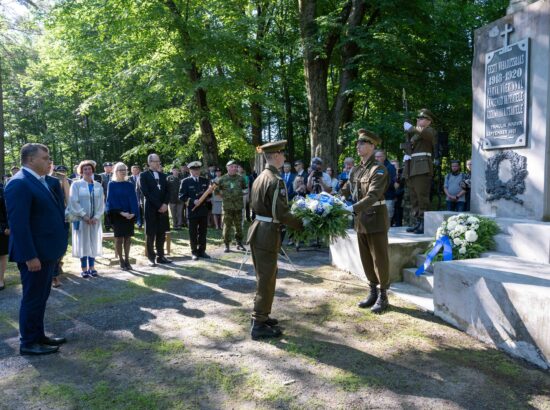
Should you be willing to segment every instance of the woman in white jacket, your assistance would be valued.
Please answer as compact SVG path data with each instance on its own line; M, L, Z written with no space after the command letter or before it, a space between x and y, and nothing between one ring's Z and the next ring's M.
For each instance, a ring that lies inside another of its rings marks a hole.
M94 182L95 163L89 160L85 160L80 163L78 167L78 172L81 176L81 180L75 180L72 184L70 190L69 212L72 216L73 221L72 226L72 255L76 257L80 258L82 271L81 276L85 278L98 276L95 266L95 258L102 255L102 234L101 217L104 212L104 194L102 186L99 182Z

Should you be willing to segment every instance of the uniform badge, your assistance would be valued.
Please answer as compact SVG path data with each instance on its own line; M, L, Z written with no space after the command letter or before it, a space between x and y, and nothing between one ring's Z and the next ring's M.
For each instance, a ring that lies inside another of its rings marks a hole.
M384 170L381 169L377 171L376 174L383 175L384 174Z
M281 189L280 191L281 195L286 195L286 189Z

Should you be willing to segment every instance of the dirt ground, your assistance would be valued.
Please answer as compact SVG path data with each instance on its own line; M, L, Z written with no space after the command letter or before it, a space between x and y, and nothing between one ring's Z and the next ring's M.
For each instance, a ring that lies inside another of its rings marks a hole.
M178 233L173 254L181 255L172 266L150 268L137 261L133 272L123 272L114 267L101 266L101 278L83 279L76 275L78 266L71 261L61 287L52 291L46 315L47 331L66 336L69 341L57 354L42 357L21 357L18 353L18 306L21 292L13 266L8 275L8 288L0 293L0 408L7 409L386 409L550 409L550 374L484 345L467 335L395 297L390 297L391 309L381 316L356 308L356 302L366 294L365 285L352 275L334 269L330 265L328 252L288 252L296 268L281 259L273 316L280 319L285 335L278 340L255 342L249 338L250 314L255 287L255 278L250 258L243 272L237 272L244 253L222 253L218 238L210 238L209 251L214 258L210 261L191 262L185 237Z

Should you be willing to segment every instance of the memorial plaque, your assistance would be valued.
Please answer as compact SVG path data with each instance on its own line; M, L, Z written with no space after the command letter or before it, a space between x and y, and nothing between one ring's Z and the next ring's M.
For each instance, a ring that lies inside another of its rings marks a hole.
M525 147L527 143L527 123L529 60L529 39L524 39L512 44L508 45L506 36L505 44L503 48L492 51L486 54L485 63L485 133L483 144L483 149L498 149L514 147Z

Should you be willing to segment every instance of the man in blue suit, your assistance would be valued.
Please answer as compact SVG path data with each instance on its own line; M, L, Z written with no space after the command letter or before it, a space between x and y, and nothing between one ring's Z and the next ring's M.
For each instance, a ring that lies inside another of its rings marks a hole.
M296 176L297 175L292 172L291 173L292 168L290 163L286 162L285 162L283 166L283 171L281 174L281 176L284 180L287 191L288 201L292 200L295 195L294 188L294 181Z
M22 289L22 297L19 321L21 338L20 351L21 355L37 355L53 353L57 351L60 345L66 342L65 338L46 337L44 330L44 317L46 305L50 292L53 273L58 259L65 254L67 247L67 233L64 219L64 198L58 179L48 176L51 162L48 149L44 144L28 143L21 148L21 159L22 169L11 178L5 189L5 196L9 225L11 229L9 248L10 260L16 262L21 275Z

